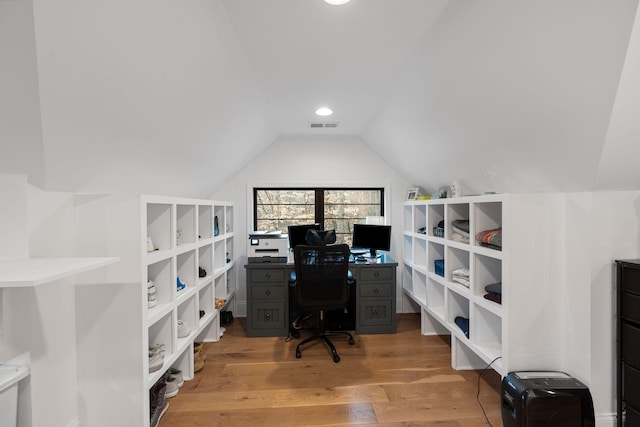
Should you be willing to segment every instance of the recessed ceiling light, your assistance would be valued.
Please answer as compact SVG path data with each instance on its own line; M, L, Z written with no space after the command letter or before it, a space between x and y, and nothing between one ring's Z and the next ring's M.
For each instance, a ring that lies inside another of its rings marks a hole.
M316 115L321 116L328 116L334 113L333 112L330 108L324 107L320 107L322 108L318 108L315 112Z
M342 5L347 3L351 0L323 0L327 3L333 5Z

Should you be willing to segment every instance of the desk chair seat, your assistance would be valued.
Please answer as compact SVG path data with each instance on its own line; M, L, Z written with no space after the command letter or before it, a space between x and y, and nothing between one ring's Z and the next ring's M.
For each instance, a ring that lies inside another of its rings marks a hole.
M349 276L349 246L345 244L324 246L299 245L294 248L296 277L293 284L298 308L318 312L320 316L318 327L314 329L314 334L297 345L296 350L296 358L300 358L302 354L302 346L317 339L325 342L331 351L335 363L341 361L337 351L329 336L343 335L349 338L349 344L354 345L354 338L349 332L341 331L326 331L324 323L325 311L343 309L347 307L349 300L350 289L354 282Z

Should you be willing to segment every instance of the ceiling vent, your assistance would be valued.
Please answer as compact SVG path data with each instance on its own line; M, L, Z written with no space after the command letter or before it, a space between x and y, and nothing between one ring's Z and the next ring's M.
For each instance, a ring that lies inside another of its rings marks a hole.
M338 127L338 123L334 122L328 123L323 123L309 122L309 127L312 128L316 129L323 128L336 128Z

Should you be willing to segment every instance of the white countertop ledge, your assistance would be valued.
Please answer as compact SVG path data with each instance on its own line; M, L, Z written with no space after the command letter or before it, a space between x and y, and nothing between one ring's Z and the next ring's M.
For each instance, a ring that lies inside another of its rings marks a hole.
M119 261L119 257L81 257L77 258L42 258L0 259L0 288L33 287L111 264Z

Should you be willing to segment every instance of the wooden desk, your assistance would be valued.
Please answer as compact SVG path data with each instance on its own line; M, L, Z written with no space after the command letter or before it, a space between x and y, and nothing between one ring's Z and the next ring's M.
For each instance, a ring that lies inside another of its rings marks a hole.
M245 265L247 285L247 336L253 337L262 336L287 336L289 332L289 278L294 269L293 262L284 263L250 263ZM396 269L398 264L389 256L383 254L374 262L352 262L349 267L355 279L355 332L359 334L395 333L396 327L395 313L396 309Z

